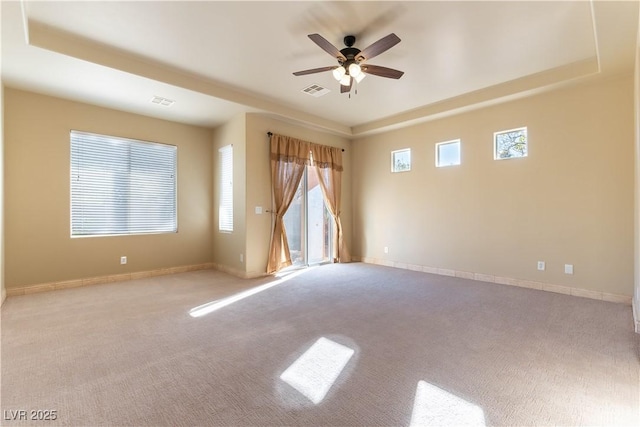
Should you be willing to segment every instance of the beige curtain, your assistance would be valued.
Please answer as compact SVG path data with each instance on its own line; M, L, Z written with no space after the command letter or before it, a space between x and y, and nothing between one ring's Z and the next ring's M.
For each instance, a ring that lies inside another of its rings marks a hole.
M274 134L270 138L272 183L275 211L275 218L266 273L271 274L292 264L283 218L293 199L306 167L310 161L310 143L308 142L285 136Z
M350 262L350 257L343 234L340 216L341 212L341 183L343 167L342 164L342 149L315 144L311 144L311 149L314 166L318 176L326 205L334 220L333 235L333 253L337 262L344 263Z

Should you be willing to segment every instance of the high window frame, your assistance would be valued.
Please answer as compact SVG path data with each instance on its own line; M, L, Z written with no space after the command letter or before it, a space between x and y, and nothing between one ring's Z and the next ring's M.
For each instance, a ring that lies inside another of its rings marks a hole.
M403 149L395 150L391 151L391 172L394 173L407 172L411 171L411 148L405 148Z
M523 127L500 131L494 133L494 143L493 147L494 151L494 160L503 160L515 158L522 158L528 156L528 131L527 126Z
M440 167L457 166L461 164L461 139L456 139L447 141L441 142L435 144L435 163L436 167Z

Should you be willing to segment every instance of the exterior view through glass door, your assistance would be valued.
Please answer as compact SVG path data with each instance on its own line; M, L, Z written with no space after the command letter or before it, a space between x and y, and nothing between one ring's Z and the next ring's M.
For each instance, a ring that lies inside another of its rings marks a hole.
M284 216L284 223L293 266L303 266L323 263L331 261L331 253L332 219L325 205L321 188L319 184L317 174L314 168L307 166L291 205Z

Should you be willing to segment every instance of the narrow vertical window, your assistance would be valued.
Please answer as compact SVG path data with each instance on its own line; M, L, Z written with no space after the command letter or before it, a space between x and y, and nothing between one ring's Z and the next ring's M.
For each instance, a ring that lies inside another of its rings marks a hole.
M228 145L219 149L220 183L219 218L219 230L226 232L233 232L233 145Z

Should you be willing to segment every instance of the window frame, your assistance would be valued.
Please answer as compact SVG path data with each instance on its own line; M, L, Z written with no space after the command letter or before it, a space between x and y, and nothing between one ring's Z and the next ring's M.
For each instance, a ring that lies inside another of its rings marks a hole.
M440 142L435 144L435 166L438 168L444 167L457 166L461 165L461 138ZM445 164L439 164L440 157L440 153L439 148L446 145L450 145L453 144L458 144L458 158L457 163Z
M411 153L411 148L400 149L391 151L391 173L398 173L407 172L411 171L412 162ZM396 168L396 156L403 153L408 153L408 169L400 169Z
M511 159L524 158L528 157L529 151L529 138L528 129L527 125L522 127L506 130L494 132L493 150L493 154L494 160L507 160ZM524 155L518 156L500 157L498 153L498 135L506 134L519 131L524 131L525 141L525 151Z
M233 233L234 229L234 201L233 199L234 185L233 151L233 144L228 144L218 149L218 154L220 170L219 180L218 217L218 231L221 233ZM227 175L230 175L230 197L225 200L225 191L223 187L225 178L225 165L230 166L230 171L227 171ZM223 204L230 201L230 207L227 208L230 210L230 215L223 225ZM224 151L229 151L229 163L224 164Z

